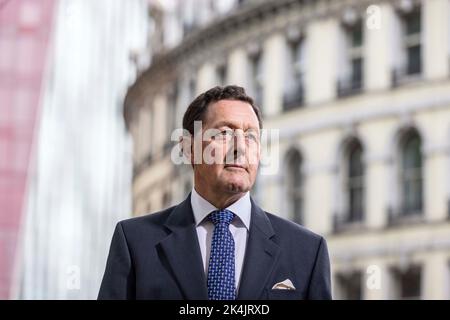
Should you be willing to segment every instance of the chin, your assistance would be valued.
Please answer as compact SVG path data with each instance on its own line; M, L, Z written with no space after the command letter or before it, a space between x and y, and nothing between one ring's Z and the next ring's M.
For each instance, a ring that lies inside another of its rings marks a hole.
M249 175L240 173L236 173L232 172L234 173L226 173L228 174L222 176L222 184L228 192L233 193L240 193L249 191L251 187L250 179Z
M231 193L235 194L242 193L248 191L247 188L242 187L242 186L231 184L230 183L227 187L228 192Z
M250 188L248 183L241 181L235 181L231 180L233 181L228 181L226 184L226 188L229 192L234 193L238 193L247 192Z

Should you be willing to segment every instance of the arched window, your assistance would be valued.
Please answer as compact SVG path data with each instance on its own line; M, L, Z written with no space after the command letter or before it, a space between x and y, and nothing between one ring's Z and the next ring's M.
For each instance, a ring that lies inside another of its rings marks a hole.
M299 151L294 149L288 152L287 160L286 181L286 194L287 198L288 208L289 217L295 222L301 224L303 223L303 184L301 171L302 159L301 155Z
M420 137L416 130L409 130L400 142L400 169L399 171L401 204L400 202L401 213L405 215L416 214L422 212L423 185L422 150L422 142Z
M345 171L345 186L347 213L347 218L348 222L353 222L362 221L364 216L364 175L363 152L363 148L359 141L355 139L350 142L347 149L346 163L347 167Z

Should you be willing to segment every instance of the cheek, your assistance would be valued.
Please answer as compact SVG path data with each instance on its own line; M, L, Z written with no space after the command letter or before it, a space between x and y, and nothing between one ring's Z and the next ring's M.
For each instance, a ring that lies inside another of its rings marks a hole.
M259 146L256 144L249 144L247 148L247 156L250 164L253 165L257 165L259 162L260 155L259 150Z
M211 165L207 164L204 163L204 164L199 165L198 170L200 171L200 175L207 181L214 181L218 178L217 177L221 175L221 169L218 165L212 164Z
M255 178L257 174L258 169L258 165L256 164L254 164L249 166L249 174L253 180L254 178L255 180Z
M228 145L220 143L212 142L209 143L205 143L203 149L203 154L202 156L205 163L213 165L222 165L227 151L227 146Z

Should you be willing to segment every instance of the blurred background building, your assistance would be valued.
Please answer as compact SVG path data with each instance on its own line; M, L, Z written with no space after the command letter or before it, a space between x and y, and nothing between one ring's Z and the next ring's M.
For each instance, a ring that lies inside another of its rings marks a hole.
M0 299L6 299L9 294L19 238L18 236L22 219L23 204L26 199L27 174L30 163L30 157L35 129L38 122L39 110L40 89L44 78L45 66L45 57L48 47L52 24L54 0L36 2L26 1L0 1Z
M123 117L123 103L127 88L134 80L140 69L149 63L148 36L150 21L147 0L0 0L0 298L43 299L91 299L97 296L113 230L117 221L131 216L132 141L125 129Z
M259 175L253 195L264 209L300 223L327 238L331 257L334 298L340 299L450 299L450 0L394 0L390 1L342 0L214 1L206 0L152 1L151 64L130 88L125 101L125 116L127 127L134 140L133 165L133 212L137 215L153 212L183 200L192 188L192 174L189 166L176 166L171 161L172 144L170 140L172 131L181 125L181 118L190 101L198 94L216 85L233 84L244 86L263 110L265 127L280 130L279 152L271 157L279 157L279 170L273 175Z

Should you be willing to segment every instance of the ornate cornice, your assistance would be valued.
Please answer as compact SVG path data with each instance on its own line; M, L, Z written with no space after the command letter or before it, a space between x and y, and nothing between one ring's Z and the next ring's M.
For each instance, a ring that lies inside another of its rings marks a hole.
M213 22L187 35L177 47L160 54L153 56L151 66L142 73L130 88L126 100L139 98L144 87L147 93L154 88L157 92L159 84L163 83L160 78L168 78L172 73L175 77L178 73L178 69L194 70L205 61L214 61L215 57L220 60L232 49L241 46L245 48L247 44L253 42L260 43L272 33L281 31L287 33L292 26L302 27L312 20L316 20L335 15L342 16L344 9L351 7L362 13L368 5L373 4L373 0L279 0L275 1L255 1L239 7L230 13L218 18ZM376 3L384 2L381 0Z

